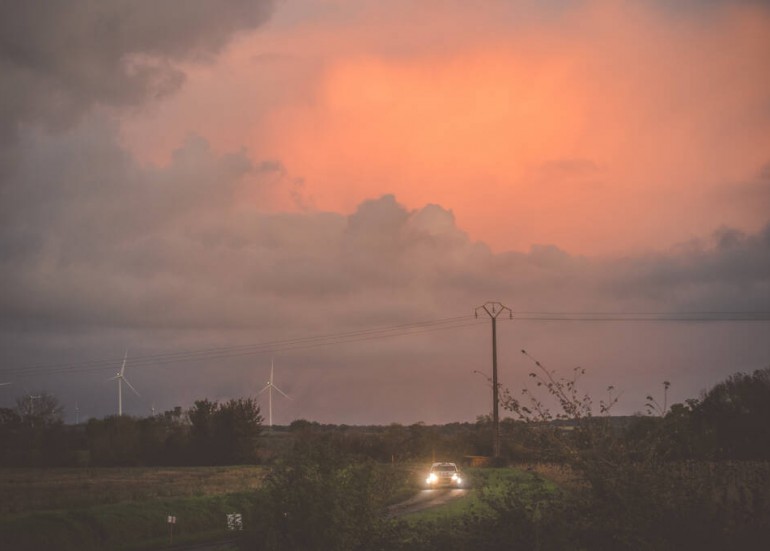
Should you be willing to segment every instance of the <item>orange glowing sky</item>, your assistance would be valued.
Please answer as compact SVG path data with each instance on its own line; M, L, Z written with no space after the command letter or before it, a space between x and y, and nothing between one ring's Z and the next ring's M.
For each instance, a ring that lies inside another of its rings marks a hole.
M206 398L223 400L260 391L273 359L293 400L280 416L353 424L471 420L488 409L488 388L473 371L490 370L488 321L471 317L477 305L499 300L518 314L573 313L574 321L515 316L499 333L502 384L523 389L531 366L522 348L557 370L590 365L594 397L611 385L626 391L622 413L639 412L662 380L672 381L672 401L691 398L737 371L749 372L768 366L767 327L770 291L770 3L759 0L238 0L81 3L0 2L0 75L0 358L0 381L15 381L0 394L0 405L11 405L12 389L51 390L92 417L114 411L114 393L104 383L125 358L186 357L186 351L239 350L263 342L250 353L178 361L175 374L150 362L128 367L142 398L129 403L137 414ZM414 334L355 342L332 338L322 347L283 345L414 323ZM671 319L593 320L596 312L667 314ZM433 331L422 322L467 319L475 321Z
M164 164L189 132L201 135L221 154L246 148L253 160L278 160L286 169L284 176L266 183L255 176L240 196L266 210L307 209L351 213L362 200L392 193L410 209L434 202L454 211L459 227L496 250L527 249L534 243L551 243L575 253L598 254L661 248L709 233L724 225L754 232L766 222L768 204L756 200L758 178L770 161L770 17L766 10L745 2L679 10L657 3L584 2L558 7L556 3L519 2L515 10L505 3L433 2L285 2L278 5L272 20L257 32L242 36L212 64L186 66L187 82L179 94L147 111L125 115L121 122L125 144L144 161Z

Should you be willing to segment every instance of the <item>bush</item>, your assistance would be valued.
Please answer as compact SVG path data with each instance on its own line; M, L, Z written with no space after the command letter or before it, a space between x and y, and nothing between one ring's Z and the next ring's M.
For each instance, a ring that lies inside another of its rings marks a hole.
M381 467L368 460L358 460L337 450L330 435L307 436L298 442L284 460L278 462L267 479L263 491L264 503L256 533L254 537L267 550L291 550L295 551L367 549L384 521L383 509L389 497L396 487L394 471L388 467Z

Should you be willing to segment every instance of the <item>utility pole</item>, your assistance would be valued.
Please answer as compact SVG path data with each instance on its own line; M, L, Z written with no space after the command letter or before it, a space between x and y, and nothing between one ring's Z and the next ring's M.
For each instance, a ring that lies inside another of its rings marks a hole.
M499 408L499 390L497 366L497 346L496 323L497 318L502 312L507 310L512 320L512 310L499 302L487 302L475 309L475 317L478 318L479 309L485 311L492 321L492 377L493 405L493 458L499 458L500 454Z

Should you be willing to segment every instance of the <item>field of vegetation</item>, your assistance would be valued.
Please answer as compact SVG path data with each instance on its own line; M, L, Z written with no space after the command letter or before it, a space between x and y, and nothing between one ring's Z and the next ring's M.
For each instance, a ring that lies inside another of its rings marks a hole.
M592 400L578 390L579 371L564 379L536 364L533 380L545 395L503 393L505 407L514 417L503 422L502 455L495 468L465 469L473 489L468 496L439 509L394 517L388 509L420 491L420 472L435 458L460 462L466 456L489 455L491 427L486 417L469 424L368 427L326 426L301 420L277 433L261 434L258 411L246 399L221 405L200 400L192 410L150 420L114 419L91 423L86 431L66 431L54 423L31 422L18 412L0 417L0 434L20 445L3 459L11 464L23 457L43 457L47 436L60 435L57 447L116 464L138 464L134 467L0 468L0 543L8 549L160 549L169 542L168 514L176 516L175 541L224 537L227 513L242 513L244 548L272 551L344 551L565 550L765 550L770 536L770 369L732 377L697 399L667 407L665 382L662 397L648 396L650 415L620 419L609 415L614 402L611 391L594 416ZM160 451L184 452L184 461L213 464L209 466L147 466L172 457ZM261 465L229 466L223 463L243 457ZM225 441L229 444L214 453L210 446ZM107 450L105 441L120 444ZM135 450L131 442L145 443Z
M168 515L175 515L179 522L174 528L176 541L215 537L226 533L226 514L240 511L250 521L249 515L255 508L255 497L265 475L265 468L256 466L224 467L58 469L0 469L0 489L2 513L0 517L0 540L11 549L129 549L156 548L169 542Z
M176 515L175 542L219 538L233 534L225 529L226 514L241 512L245 531L244 547L252 549L446 550L477 549L662 549L689 548L689 543L698 543L698 549L719 549L732 540L742 549L761 549L758 543L770 536L770 462L672 462L649 487L651 472L636 471L631 479L618 476L612 483L629 493L599 497L582 474L553 464L529 464L521 467L465 469L473 488L467 497L440 507L389 520L384 513L388 505L419 492L415 465L382 465L334 451L327 436L311 442L300 443L266 478L267 468L249 466L163 469L159 468L134 468L83 470L1 470L3 495L13 499L14 511L6 509L0 517L0 539L12 549L161 549L170 542L166 515Z
M151 500L186 497L215 496L256 490L263 483L266 468L258 466L230 466L226 467L190 467L164 468L150 467L114 468L0 469L0 514L7 515L47 510L80 508L127 502L141 502Z

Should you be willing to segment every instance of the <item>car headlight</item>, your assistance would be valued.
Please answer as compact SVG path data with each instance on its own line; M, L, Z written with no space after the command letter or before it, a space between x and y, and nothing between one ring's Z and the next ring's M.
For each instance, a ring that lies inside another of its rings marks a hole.
M430 484L434 483L437 481L437 477L435 473L430 473L426 480L427 483Z

